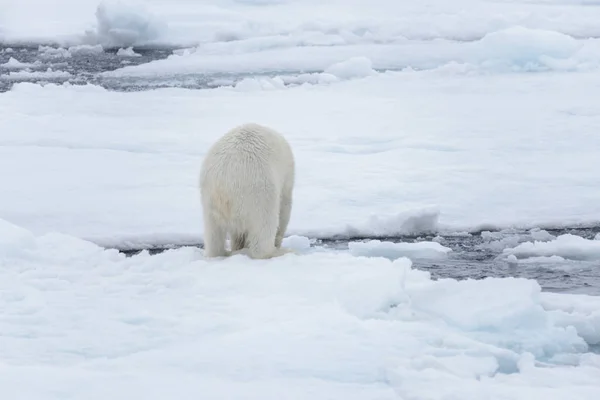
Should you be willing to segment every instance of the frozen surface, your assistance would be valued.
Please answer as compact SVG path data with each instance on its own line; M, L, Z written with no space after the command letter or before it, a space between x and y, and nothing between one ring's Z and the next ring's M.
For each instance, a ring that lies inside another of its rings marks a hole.
M135 52L132 47L128 47L126 48L119 48L117 52L118 57L119 56L128 57L137 57L141 56L140 54Z
M600 12L591 1L569 1L559 0L537 1L519 0L511 1L467 0L452 1L432 0L418 2L403 0L374 0L366 3L359 0L333 0L326 3L316 0L249 1L233 0L190 1L186 0L58 0L49 3L43 0L1 0L0 40L9 43L53 42L66 45L81 44L99 44L124 47L132 45L170 45L187 46L231 42L238 42L241 47L268 48L302 45L315 46L343 46L357 44L392 44L415 40L447 39L465 41L479 39L491 32L514 26L552 31L578 38L600 37L600 29L596 22L600 16Z
M67 78L71 76L69 72L65 71L55 71L49 68L44 71L32 71L26 70L16 71L12 71L7 74L0 75L0 80L37 80L54 79Z
M237 42L222 42L178 51L167 59L136 66L128 66L118 70L106 72L107 77L150 77L158 75L177 75L224 72L235 73L248 72L263 73L268 71L295 72L326 72L344 79L357 76L368 76L375 70L399 70L404 68L423 69L432 69L444 66L466 72L477 70L492 72L531 71L576 71L597 70L600 63L600 41L596 39L579 40L559 32L516 26L489 33L480 39L468 42L444 40L426 41L409 41L391 44L369 44L359 43L348 45L314 46L297 43L287 46L270 46L263 48L246 47Z
M388 242L377 240L370 240L365 242L350 242L348 245L351 254L355 256L386 257L384 258L396 259L401 257L416 258L424 258L431 259L444 258L453 250L436 242L399 243Z
M465 74L452 70L390 72L333 83L317 83L292 87L251 85L197 91L170 89L132 93L114 93L95 86L68 86L17 84L12 91L0 95L0 170L14 172L0 174L0 184L7 195L0 202L0 216L40 234L52 230L90 239L103 245L125 247L195 243L202 240L202 220L197 178L203 155L209 145L232 126L250 121L266 124L284 133L295 151L298 174L289 234L311 237L384 237L442 231L458 231L504 227L541 227L599 223L600 209L597 192L598 174L593 167L600 158L600 107L593 93L600 88L600 75L591 72L534 74ZM501 247L514 247L519 243L509 242Z
M17 70L29 68L34 66L34 64L30 63L24 63L12 57L10 57L8 61L4 63L0 64L0 71L1 69L12 70Z
M536 281L521 279L435 279L413 265L429 268L436 277L533 276L548 290L597 289L598 238L591 229L585 238L555 232L551 227L600 224L597 167L600 156L600 74L600 8L592 1L541 0L537 1L255 0L56 0L0 0L0 90L20 81L125 82L129 87L158 85L229 86L208 90L165 89L135 93L114 93L97 86L17 84L0 96L0 396L10 399L258 399L410 399L597 400L600 387L600 297L544 293ZM196 244L202 240L202 217L196 179L206 148L229 128L251 120L282 131L294 147L298 169L291 225L283 244L299 252L270 261L251 261L243 256L207 261L199 248L185 247L152 256L147 251L128 257L98 245L128 248ZM353 238L347 249L327 247L314 238ZM412 243L391 243L399 235L427 236ZM476 248L463 257L461 246L468 240Z
M593 261L600 260L600 241L586 239L579 236L568 234L558 236L556 239L546 242L537 241L522 243L513 248L504 249L504 255L513 255L519 259L524 259L534 257L558 257L558 259L565 259L587 261Z
M565 399L596 400L600 385L600 355L590 352L591 346L600 342L599 297L541 293L537 282L521 279L431 280L428 273L412 269L409 259L390 260L306 250L269 261L253 261L241 256L207 262L199 249L183 248L152 256L144 252L132 258L61 233L35 234L0 219L0 288L2 295L0 387L4 397L14 399L108 398L129 399L133 396L154 399L176 396L187 399L195 397L280 399L283 391L293 399L406 399L440 399L450 394L461 399Z

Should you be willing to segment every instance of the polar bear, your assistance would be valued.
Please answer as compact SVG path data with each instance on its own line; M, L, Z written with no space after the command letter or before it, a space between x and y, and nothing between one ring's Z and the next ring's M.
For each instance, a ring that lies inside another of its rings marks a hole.
M200 188L204 221L204 239L205 257L220 257L245 251L252 259L265 259L279 256L291 251L280 246L290 218L295 174L295 162L291 147L284 137L273 129L254 123L248 123L233 128L212 145L208 151L202 164L200 176ZM231 253L224 249L227 233L231 240Z

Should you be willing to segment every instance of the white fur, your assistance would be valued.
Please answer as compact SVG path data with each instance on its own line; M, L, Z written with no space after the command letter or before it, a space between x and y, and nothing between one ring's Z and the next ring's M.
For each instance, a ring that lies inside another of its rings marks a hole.
M226 256L230 254L225 248L226 236L230 235L232 252L239 253L246 249L249 256L256 259L264 259L281 255L290 251L280 246L289 221L292 204L292 197L295 175L295 164L291 147L283 136L270 128L251 123L236 127L225 134L210 148L203 162L200 177L200 184L204 221L204 240L205 256L210 257Z

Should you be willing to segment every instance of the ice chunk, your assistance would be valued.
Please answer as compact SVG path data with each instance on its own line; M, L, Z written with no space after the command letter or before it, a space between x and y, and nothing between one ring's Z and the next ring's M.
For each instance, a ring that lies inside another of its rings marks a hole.
M8 61L6 63L0 64L0 69L5 69L14 70L30 68L38 64L27 63L23 63L12 57L10 57Z
M555 236L544 230L537 228L533 228L527 233L521 233L513 229L507 229L496 232L483 231L480 236L486 241L482 244L478 245L478 248L486 249L496 251L503 251L504 249L514 247L521 243L529 241L548 241L553 240Z
M544 256L546 257L555 256L559 256L567 259L584 261L587 260L600 260L600 242L595 240L591 240L571 234L564 234L549 242L530 242L522 243L515 247L506 249L503 252L504 255L514 255L519 259Z
M291 236L284 238L282 242L282 246L290 248L297 250L305 250L310 248L310 240L308 237L295 235L291 235Z
M49 68L45 71L13 71L6 75L0 75L0 80L16 81L19 80L29 80L52 79L66 79L72 76L69 72L65 71L55 71L51 69L53 68Z
M334 64L326 68L324 72L335 76L341 79L346 79L361 78L377 74L377 72L373 69L371 60L365 57L354 57L342 62Z
M61 47L57 48L52 47L48 46L39 46L38 51L39 52L41 53L41 57L48 58L68 58L72 57L71 53L66 49Z
M395 259L405 257L416 259L423 258L444 258L453 250L436 242L397 243L377 240L371 240L364 242L351 242L348 244L350 252L353 256L383 257L391 259Z
M104 51L103 46L98 44L99 45L82 45L72 46L68 48L68 52L72 55L74 56L79 55L96 55L101 53Z
M531 238L535 241L544 241L542 242L554 240L557 237L544 230L543 230L539 228L535 228L530 230L530 234Z
M116 54L118 55L116 56L131 57L139 57L142 55L138 53L136 53L133 49L133 47L129 47L125 48L119 48Z
M439 213L438 209L425 208L418 210L401 212L394 215L373 215L364 223L360 224L348 225L346 229L348 237L394 237L404 235L416 235L428 233L435 233L438 228Z
M585 339L587 343L594 345L600 344L600 297L596 296L574 295L568 296L564 296L554 293L545 293L542 302L544 309L550 312L551 317L556 325L567 327L571 326L575 328L580 336Z
M489 62L498 61L510 64L525 65L530 62L538 63L546 57L562 59L572 56L582 47L581 43L572 37L565 34L554 31L547 30L526 28L521 26L514 26L508 28L486 34L477 44L479 51L479 55L485 57Z
M558 255L547 256L531 257L518 260L514 254L508 255L508 257L523 264L537 264L541 263L548 264L564 264L570 261Z

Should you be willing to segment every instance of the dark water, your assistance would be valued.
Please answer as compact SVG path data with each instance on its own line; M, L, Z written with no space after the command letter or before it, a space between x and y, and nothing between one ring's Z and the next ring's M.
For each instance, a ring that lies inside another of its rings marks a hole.
M514 247L514 242L522 243L532 240L529 231L494 232L503 237L499 239L489 239L485 233L474 233L469 236L459 235L431 235L376 238L382 241L401 242L436 241L453 250L445 259L412 259L414 268L431 272L433 279L447 278L460 279L482 279L488 277L519 277L536 280L544 291L600 295L600 260L584 261L567 260L563 263L551 262L517 263L508 262L502 255L502 247ZM591 240L600 232L600 227L545 230L556 237L565 234L572 234ZM337 251L347 251L349 240L317 240L310 247L320 247ZM147 250L152 254L163 252L167 248L152 248ZM130 256L139 253L142 249L134 250L121 251ZM367 241L371 238L355 238L351 241ZM509 241L504 246L500 245L501 240Z
M84 51L73 51L65 58L65 51L49 51L45 48L36 47L16 47L8 48L0 46L0 65L8 62L11 57L22 63L35 64L26 69L9 69L0 67L0 92L9 91L13 84L20 82L46 82L60 84L67 82L74 85L94 84L115 91L136 91L172 87L195 89L204 89L234 84L247 77L270 76L282 75L281 71L273 71L269 73L254 73L250 75L235 73L207 73L177 74L168 76L115 78L101 76L102 72L113 71L120 68L142 64L155 60L165 59L179 49L156 49L136 48L132 49L140 56L123 56L117 54L118 49L105 49L101 52L89 54ZM60 77L27 75L20 72L46 72L46 70L69 72L69 76Z
M199 90L236 82L248 76L243 74L206 74L200 73L165 77L159 76L148 78L108 78L100 76L101 72L114 70L129 65L137 65L168 57L176 49L155 49L133 48L139 56L125 56L117 54L117 49L105 49L101 52L81 51L65 56L66 52L33 46L27 47L0 48L0 65L8 62L11 57L22 63L33 64L27 69L9 69L0 67L0 92L9 90L15 82L44 82L61 83L68 82L75 85L90 83L118 91L136 91L167 87L179 87ZM475 233L469 236L446 236L437 239L434 235L417 237L378 238L394 242L410 242L435 239L445 246L452 248L453 252L444 260L413 259L414 267L429 271L435 279L448 277L456 279L481 279L487 277L522 277L536 279L546 291L581 293L600 295L600 261L567 261L563 263L550 262L520 263L511 263L501 256L503 247L513 247L519 242L534 240L525 231L499 233L495 241L485 234ZM546 230L557 237L568 232L591 240L600 231L600 227L581 229ZM343 251L348 249L348 240L323 240L312 245ZM67 76L41 77L29 74L47 70L67 72ZM139 249L125 251L129 255L137 253ZM278 75L278 70L261 75ZM166 249L150 249L152 254ZM509 240L504 246L501 240Z

